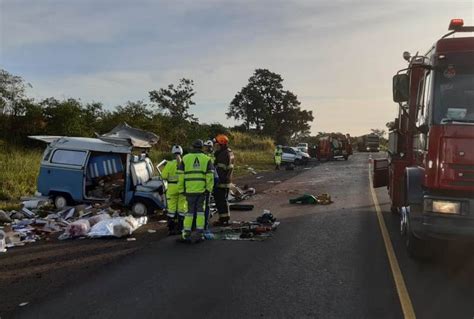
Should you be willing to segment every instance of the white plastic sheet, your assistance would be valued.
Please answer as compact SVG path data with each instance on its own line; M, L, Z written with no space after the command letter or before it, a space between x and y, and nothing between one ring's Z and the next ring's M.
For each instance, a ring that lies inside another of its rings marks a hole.
M80 219L80 220L75 221L68 225L64 234L62 236L61 234L62 239L69 238L82 237L87 236L87 235L91 228L90 229L90 224L88 220L84 219Z
M91 227L92 227L98 223L104 220L111 219L111 216L107 213L103 213L98 215L93 216L88 219Z
M131 235L134 231L143 225L147 223L147 217L135 218L131 216L125 217L119 217L108 219L103 220L94 225L89 232L88 236L92 238L107 237L116 237L118 238Z

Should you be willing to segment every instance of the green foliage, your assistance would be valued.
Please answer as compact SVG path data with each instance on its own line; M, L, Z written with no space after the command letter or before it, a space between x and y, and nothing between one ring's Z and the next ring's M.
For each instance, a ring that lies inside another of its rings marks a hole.
M21 112L18 108L19 104L26 98L25 96L26 88L31 85L24 82L24 81L21 77L13 75L6 71L7 70L0 69L0 113L6 113L15 115L19 115Z
M231 102L227 113L227 117L243 121L243 127L249 132L252 128L259 134L273 137L280 144L288 144L291 139L297 136L305 136L309 135L310 123L314 118L312 112L300 109L300 103L295 94L284 89L282 84L283 80L281 76L266 69L257 69L249 79L248 83L234 98Z
M190 107L191 106L196 104L192 99L196 93L194 90L194 82L189 79L182 78L176 87L170 83L166 89L162 88L158 90L154 90L149 92L150 101L155 103L156 106L159 110L167 112L172 118L180 120L190 120L194 121L196 120L194 116L188 112Z
M371 129L371 133L376 135L380 137L378 138L382 138L386 135L386 131L383 129Z
M141 101L130 101L111 110L105 110L101 103L83 103L77 99L58 100L52 97L39 101L27 98L25 90L28 86L21 77L12 75L0 68L0 207L11 207L11 202L19 200L21 196L32 195L36 189L36 180L39 169L41 155L44 145L28 139L28 135L49 135L94 137L94 133L105 133L124 121L132 126L156 133L160 138L159 144L151 150L150 156L156 164L165 159L171 159L170 149L173 144L180 144L187 150L195 139L211 139L220 134L227 134L230 138L231 146L236 155L236 175L248 173L246 165L250 165L256 169L264 170L273 167L274 141L259 134L249 133L245 128L241 131L232 131L220 124L199 124L189 112L189 107L195 104L192 100L194 93L192 80L182 79L176 87L171 85L166 89L150 92L151 105ZM272 77L278 79L278 75Z

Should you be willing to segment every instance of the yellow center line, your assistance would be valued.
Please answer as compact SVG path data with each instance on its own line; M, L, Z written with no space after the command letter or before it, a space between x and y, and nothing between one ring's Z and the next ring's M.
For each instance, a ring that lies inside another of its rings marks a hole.
M371 166L369 163L369 188L370 186L373 202L375 207L380 228L384 242L392 273L399 298L404 316L405 318L410 319L415 319L416 317L410 297L406 286L405 281L395 254L385 222L382 213L378 200L377 196L373 187L373 183L371 171Z

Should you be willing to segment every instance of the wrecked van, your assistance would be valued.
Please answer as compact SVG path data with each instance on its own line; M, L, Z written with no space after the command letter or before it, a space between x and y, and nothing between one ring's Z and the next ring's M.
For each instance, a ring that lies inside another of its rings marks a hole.
M160 178L153 176L155 170L151 161L145 153L133 154L138 152L134 145L134 140L130 138L106 136L104 135L98 138L33 136L29 137L48 143L42 158L37 184L37 190L41 195L50 197L58 209L78 203L90 203L107 201L129 207L135 215L143 216L156 210L165 208L164 184Z

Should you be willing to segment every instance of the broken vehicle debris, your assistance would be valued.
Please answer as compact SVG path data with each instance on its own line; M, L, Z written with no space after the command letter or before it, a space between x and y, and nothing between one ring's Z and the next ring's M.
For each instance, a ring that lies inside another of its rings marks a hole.
M280 224L276 219L269 211L265 210L262 215L258 217L255 221L234 221L230 226L218 228L212 231L213 238L217 240L235 240L258 241L262 241L272 237L274 232Z
M154 175L155 168L145 152L158 140L158 135L132 128L125 124L118 126L109 133L93 138L71 137L30 136L30 138L48 143L41 162L37 188L41 196L51 199L56 208L62 209L75 203L98 203L109 202L129 207L135 215L143 216L165 207L164 186L160 178ZM33 217L28 207L34 202L29 201L22 211L29 219Z
M58 239L62 240L76 238L122 237L131 235L136 230L143 225L147 223L147 217L136 218L132 216L127 216L128 210L118 210L111 208L109 204L81 205L73 207L67 207L61 210L57 210L47 202L43 201L41 205L30 211L32 218L15 211L5 212L5 216L9 218L10 222L4 224L0 229L0 252L5 252L7 248L21 246L38 240L45 239L62 232Z

